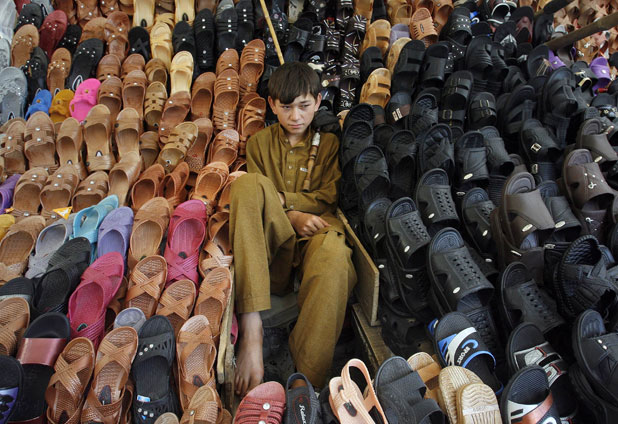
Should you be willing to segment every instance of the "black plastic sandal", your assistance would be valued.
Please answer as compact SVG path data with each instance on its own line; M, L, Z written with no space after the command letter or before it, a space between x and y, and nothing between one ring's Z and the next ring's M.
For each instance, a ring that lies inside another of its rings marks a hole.
M284 55L284 62L291 62L298 61L308 41L310 35L311 35L313 26L311 20L304 18L299 18L290 28L287 42L287 46Z
M448 42L440 42L430 45L425 52L421 73L420 84L421 82L422 87L440 87L443 85L445 78L445 68L448 60L449 52L449 46Z
M487 126L489 127L484 127L479 130L483 136L487 154L487 162L488 168L491 174L497 174L507 176L513 172L515 166L505 147L504 141L501 137L499 132L494 126Z
M476 187L466 192L462 200L462 218L464 225L469 237L478 251L485 255L493 255L495 247L491 234L490 221L490 214L495 208L494 203L490 200L488 195L482 188Z
M373 131L372 126L370 123L363 121L355 121L350 123L347 127L344 124L344 129L341 146L341 152L340 156L342 172L346 178L352 174L350 171L353 167L353 163L360 152L373 144Z
M554 229L551 235L548 237L547 242L554 244L559 243L565 243L569 244L577 238L581 233L582 228L581 224L572 211L567 199L561 194L557 183L553 181L545 181L537 185L542 198L555 223Z
M470 14L470 10L465 7L455 7L451 13L445 25L440 32L440 38L448 41L450 45L453 58L456 68L465 58L465 51L472 37Z
M388 209L392 203L390 199L384 197L375 200L366 208L363 221L364 231L364 237L372 252L372 257L375 259L388 257L385 244L386 242L386 216Z
M540 181L552 181L556 179L556 164L562 153L562 151L542 123L535 119L528 119L523 124L520 133L520 148L533 175Z
M135 391L132 408L133 422L145 424L152 424L158 416L165 412L179 413L180 409L175 391L170 382L171 371L176 349L173 327L167 318L163 316L155 315L147 320L139 330L139 335L137 352L131 368L131 372L135 386Z
M468 109L468 129L473 130L479 129L486 126L495 126L497 121L496 103L493 94L486 92L472 94Z
M487 166L487 158L485 144L483 135L478 131L470 131L463 134L455 143L455 159L456 165L455 177L456 187L459 192L465 192L471 188L477 186L486 186L489 176L489 172Z
M395 355L399 355L407 358L427 345L427 339L424 324L414 317L404 306L403 311L399 311L396 306L402 302L399 300L394 302L380 296L378 307L378 314L382 327L381 335L387 345Z
M518 139L523 123L532 118L533 118L536 104L536 93L533 87L526 85L521 85L516 87L513 93L503 95L508 96L503 108L498 110L498 114L500 125L500 132L504 138L510 141L514 141Z
M576 140L575 147L579 149L586 149L590 151L595 162L599 163L602 170L612 166L618 159L618 154L607 138L607 134L604 130L602 121L598 118L593 118L583 122L579 129Z
M174 53L178 53L180 51L188 51L193 56L194 60L196 56L196 41L194 37L194 33L193 29L189 23L183 20L177 23L174 27L172 35L172 44L174 49Z
M244 48L250 41L254 39L254 22L253 3L249 0L242 0L235 4L238 20L238 33L236 39L236 48L240 55Z
M391 83L391 89L392 93L396 93L400 91L405 91L412 95L415 91L419 75L421 72L425 54L425 44L419 40L411 40L402 47L396 64L393 70L393 75Z
M67 29L63 37L58 44L56 48L65 48L73 55L75 52L82 34L82 28L78 25L68 25Z
M356 103L356 94L360 81L360 63L358 59L354 58L348 58L349 62L344 62L341 66L341 78L339 84L339 91L338 112L351 108Z
M434 87L421 91L413 101L411 110L407 117L406 128L412 132L415 137L419 137L433 126L438 123L438 117L439 113L438 102L440 91Z
M517 66L512 65L507 68L507 73L503 81L502 91L505 93L512 93L517 86L526 84L526 79L522 70Z
M10 422L14 409L18 406L19 398L23 391L24 378L24 374L22 366L18 360L10 356L0 355L0 369L2 369L2 373L0 373L0 423L4 424Z
M236 39L238 31L238 17L234 7L223 10L220 15L216 16L215 21L217 46L217 50L219 55L228 49L236 49Z
M470 42L466 50L465 60L466 68L473 74L473 91L478 92L487 91L487 82L493 70L493 64L491 54L492 42L490 38L483 36L475 36Z
M440 230L446 227L453 226L458 226L459 220L451 193L451 189L447 172L440 168L436 168L428 171L419 178L416 188L415 195L415 201L418 206L420 213L430 235L434 235Z
M199 68L202 72L214 70L215 66L214 50L215 30L214 17L211 10L207 8L200 11L196 16L193 22L194 36L197 48L197 54L196 61Z
M67 82L67 86L74 91L85 80L95 76L97 65L103 55L105 49L103 40L92 38L79 44L73 56L71 70Z
M416 173L416 158L418 146L415 142L414 136L412 132L407 130L400 130L393 134L386 148L386 155L388 160L391 184L391 194L392 198L398 198L406 196L410 196L415 185Z
M381 149L376 146L368 146L359 153L355 160L354 171L354 175L356 187L359 194L359 205L361 210L365 210L374 200L388 196L390 185L390 181L386 159Z
M19 297L23 298L30 304L32 300L34 293L34 281L28 278L22 277L18 277L8 281L4 285L0 287L0 301L13 297Z
M46 80L47 76L48 60L46 53L41 48L37 46L32 51L30 59L21 68L25 75L26 76L28 91L27 103L32 103L37 93L41 90L47 89L47 84Z
M454 146L453 146L451 130L449 126L445 124L439 124L430 128L417 138L419 145L417 172L418 177L429 170L436 168L443 168L450 176L454 171L455 167L454 156Z
M463 127L466 116L467 107L473 82L472 74L468 71L457 71L450 76L447 80L442 91L441 108L439 116L439 122L448 124L450 127L456 126Z
M543 87L540 113L541 121L552 130L556 137L556 141L559 147L563 148L566 144L567 133L571 117L578 109L578 102L573 93L575 86L575 79L571 70L565 67L561 67L553 71L547 79Z

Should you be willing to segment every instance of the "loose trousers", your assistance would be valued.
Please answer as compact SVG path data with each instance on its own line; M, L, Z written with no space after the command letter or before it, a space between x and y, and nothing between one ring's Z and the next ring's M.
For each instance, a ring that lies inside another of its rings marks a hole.
M343 231L326 228L308 238L298 238L282 206L276 189L271 180L261 174L251 173L242 176L232 183L229 227L234 256L236 295L236 312L241 313L256 312L270 309L270 294L284 294L292 289L291 272L298 265L302 275L298 296L300 313L289 340L290 350L298 371L306 375L314 386L323 388L330 373L335 347L342 328L348 299L356 283L356 273L351 259L352 251L347 245Z

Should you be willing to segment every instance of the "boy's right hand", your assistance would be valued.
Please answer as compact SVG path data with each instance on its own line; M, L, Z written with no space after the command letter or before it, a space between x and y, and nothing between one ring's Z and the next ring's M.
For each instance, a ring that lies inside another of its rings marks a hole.
M298 211L288 211L287 215L296 233L302 237L310 237L323 228L330 226L331 225L319 216Z

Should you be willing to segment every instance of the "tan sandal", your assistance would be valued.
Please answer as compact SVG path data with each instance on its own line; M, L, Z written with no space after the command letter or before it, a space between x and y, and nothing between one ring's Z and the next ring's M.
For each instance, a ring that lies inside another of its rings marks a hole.
M129 48L128 32L131 27L131 23L128 16L125 12L117 11L113 11L107 18L104 28L104 39L106 42L106 53L118 56L121 61L126 59Z
M106 106L110 112L110 118L114 123L116 120L118 115L122 109L122 83L119 77L112 76L112 77L105 79L100 86L97 94L98 100L98 104L102 104Z
M159 196L163 197L168 201L170 208L173 209L185 200L186 200L187 194L185 187L187 183L190 173L188 164L185 162L181 162L173 171L165 176L159 188Z
M9 125L6 131L6 136L4 141L4 145L0 150L0 155L5 159L5 172L10 175L18 173L23 174L26 170L27 161L24 155L24 136L26 125L25 121L21 120L12 120L13 122L9 121Z
M235 119L237 106L239 101L239 78L237 73L232 69L226 69L220 73L215 82L214 89L213 116L213 123L216 130L221 131L227 129L236 129L236 124Z
M454 8L452 0L432 0L434 4L432 14L433 19L436 32L439 34L446 23L447 23L448 19Z
M201 387L197 390L188 406L185 410L180 420L180 424L201 424L210 423L225 424L221 420L224 412L223 411L220 399L216 390L212 387L206 385ZM276 421L269 421L274 423Z
M145 170L140 176L137 182L131 187L131 199L132 209L136 211L145 203L158 195L161 184L165 174L164 168L159 164L154 164Z
M158 141L159 139L158 133L154 131L149 131L143 133L140 138L140 153L143 159L144 164L144 168L148 168L155 163L159 153L160 149Z
M391 25L399 24L403 24L408 25L410 19L414 11L414 6L408 3L404 0L388 0L387 3L387 13L390 19Z
M81 43L88 39L95 38L100 40L105 41L105 36L104 32L107 19L104 17L97 15L96 17L94 16L89 20L84 22L82 33L79 42Z
M60 166L68 165L72 165L76 170L80 180L86 178L87 172L82 158L83 130L79 122L74 118L68 118L61 124L56 143L56 150L58 154Z
M209 150L208 162L223 162L230 166L234 163L238 155L239 141L239 135L237 131L229 129L219 132L215 137Z
M32 114L26 123L24 135L24 153L28 160L31 167L41 167L49 171L53 171L59 167L55 157L56 150L55 141L55 127L48 114L42 111Z
M191 105L191 116L193 120L200 118L210 118L211 114L211 109L213 98L214 85L216 78L215 74L211 72L202 73L193 83L191 98L192 96Z
M363 86L361 91L360 102L369 104L378 105L385 108L390 99L391 73L387 68L378 68L371 73Z
M110 110L105 105L99 104L93 107L89 112L84 123L84 137L86 141L87 155L86 165L89 172L104 170L107 171L111 169L116 162L116 160L112 152L111 143L111 133L112 127Z
M158 255L152 255L143 259L136 264L131 273L129 280L128 290L125 299L125 308L134 307L139 308L144 314L147 319L155 314L158 302L167 278L167 264L164 258Z
M224 162L213 162L206 165L199 173L196 179L196 183L193 191L190 196L190 198L200 200L206 205L208 215L210 216L214 213L217 201L217 196L224 186L229 174L229 166Z
M188 150L184 161L188 164L190 171L194 174L196 174L203 168L207 150L212 140L213 128L212 122L207 118L200 118L193 121L198 127L198 135L196 139Z
M217 268L228 268L232 265L233 258L231 245L229 237L229 213L225 212L219 212L212 215L208 222L208 238L200 254L199 269L200 274L205 277L213 270Z
M160 142L165 143L172 129L177 125L183 122L187 116L190 108L191 99L189 92L182 91L170 96L166 102L162 115L158 133L159 135Z
M367 22L371 22L373 11L373 0L359 0L354 3L354 13L361 16L365 17Z
M107 424L118 423L122 414L124 396L133 360L136 354L138 342L137 332L131 327L120 327L109 332L103 339L98 349L95 364L94 376L81 415L81 422L99 422ZM100 400L110 396L110 403L102 404ZM109 394L103 395L104 390Z
M39 33L37 27L32 24L27 24L20 27L13 36L11 44L11 66L18 68L24 66L31 56L32 51L39 45Z
M132 187L137 180L142 166L140 154L136 151L130 151L123 156L114 166L109 173L109 190L108 195L115 194L118 198L119 207L126 205L127 196L131 187Z
M30 320L30 309L28 301L23 298L17 297L11 297L0 301L0 355L14 356L17 352L17 349L20 344L22 336L29 324Z
M191 92L191 86L193 79L194 62L193 57L189 51L180 51L172 59L170 71L171 89L170 93L172 94L177 93L182 91Z
M121 70L121 79L124 80L127 75L132 71L137 70L144 72L145 68L145 61L144 56L138 53L133 53L126 58L122 63Z
M98 204L103 198L107 197L109 185L108 176L106 172L102 171L98 171L91 174L84 180L80 183L74 195L71 203L72 207L72 212L77 212L88 207Z
M150 32L150 42L152 57L161 60L164 64L166 69L169 71L171 64L173 50L172 43L172 32L169 26L164 23L160 22L153 26Z
M108 54L102 57L97 66L97 79L103 83L106 79L114 77L120 77L121 73L121 61L116 55Z
M149 83L160 82L167 87L168 73L165 63L161 59L157 58L151 58L147 63L145 67L145 72L147 76Z
M228 268L219 267L211 270L206 276L200 286L199 293L194 312L195 315L204 315L208 320L212 337L214 338L220 335L220 327L223 315L225 311L231 291L232 280L231 279L231 274Z
M208 319L202 315L196 315L189 319L181 326L176 344L177 349L178 371L178 380L179 396L182 409L187 409L191 400L199 388L205 385L216 389L216 382L214 377L213 368L217 353L217 349L214 343ZM195 384L199 381L199 385Z
M171 132L159 154L158 163L161 164L168 173L175 169L177 165L183 161L189 148L191 147L197 138L198 134L198 128L196 124L192 122L183 122L175 127Z
M410 33L413 39L420 40L425 43L426 47L437 42L438 40L438 34L435 29L434 23L431 16L431 12L425 8L417 8L412 17L409 23Z
M157 255L159 252L159 248L168 226L171 213L171 209L166 199L162 197L155 197L144 204L136 213L133 227L130 239L130 245L128 255L128 262L129 268L133 267L142 259L148 256Z
M148 87L146 91L144 107L144 118L150 130L158 130L160 122L167 98L167 91L164 84L160 82L153 82Z
M21 276L26 269L29 257L35 245L38 235L45 226L45 219L40 216L28 216L12 225L10 229L2 240L0 240L0 286L12 279Z
M53 210L55 209L64 208L69 206L76 189L79 183L80 179L76 169L73 165L68 164L62 166L53 174L48 177L46 184L42 189L39 196L42 209L41 214L46 220L47 226L52 222L62 217Z
M376 46L380 49L383 58L386 54L390 43L391 23L384 19L380 19L373 22L369 25L360 50L361 55L368 47Z
M42 168L31 168L20 177L15 187L11 214L19 221L22 218L38 214L39 210L40 202L39 196L48 178L48 174L46 170Z
M439 376L441 369L440 365L426 352L418 352L410 357L407 361L410 365L413 371L417 371L427 388L425 398L430 398L438 401L439 383Z
M183 324L189 319L195 303L196 293L196 287L193 281L184 279L174 282L165 288L159 300L156 314L167 317L174 328L175 335L177 336Z
M266 105L266 100L255 93L249 93L243 98L244 100L253 94L254 97L251 97L243 107L239 113L238 123L239 133L239 155L246 155L246 143L249 138L261 130L265 127Z
M155 0L141 0L139 1L134 1L134 7L133 22L132 27L141 26L147 28L152 27L154 19L155 11Z
M118 114L117 121L114 129L115 131L115 137L118 154L120 161L125 156L131 152L136 153L139 157L139 140L141 133L141 121L138 113L134 108L127 107Z
M253 39L243 49L240 58L240 69L239 73L240 95L241 97L250 92L256 92L257 90L259 81L264 71L265 45L261 39Z
M147 82L146 74L142 71L136 70L130 72L124 79L122 95L124 108L131 107L137 111L141 119L143 119L144 109L144 104Z
M52 94L54 96L65 87L65 81L69 74L71 67L72 60L71 57L71 53L65 48L58 48L53 52L47 72L47 85L49 90Z
M389 50L387 57L386 64L386 68L393 74L395 66L399 58L400 53L403 48L411 39L408 37L403 37L396 40L392 45Z

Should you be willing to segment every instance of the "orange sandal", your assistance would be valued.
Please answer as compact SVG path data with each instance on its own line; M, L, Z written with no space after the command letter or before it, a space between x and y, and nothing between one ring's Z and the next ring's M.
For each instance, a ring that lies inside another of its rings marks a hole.
M247 44L242 51L240 58L240 71L239 75L240 91L241 97L250 92L257 92L258 84L264 70L265 46L264 42L260 39L254 39Z
M187 116L190 108L191 101L190 94L184 91L182 91L172 95L167 100L162 114L158 132L159 134L160 142L165 143L172 129L177 125L183 122Z
M229 238L229 213L219 212L213 215L208 222L208 240L204 245L202 252L200 253L199 270L201 275L205 277L213 270L217 268L228 268L231 266L233 259L231 244Z
M130 244L128 256L128 262L129 268L133 267L142 259L146 257L158 254L161 242L169 224L171 209L166 199L161 197L156 197L146 202L135 214L134 224L130 238Z
M46 184L42 189L40 193L40 203L42 207L41 215L45 218L48 225L52 222L62 217L53 210L69 206L80 179L76 169L73 165L68 164L61 167L54 174L49 176Z
M206 204L208 217L214 213L219 192L221 191L227 180L229 173L229 165L224 162L212 162L205 166L199 173L196 179L195 187L189 198L200 200Z
M192 89L191 112L191 116L193 120L200 118L210 118L213 95L214 85L216 78L215 74L211 72L207 72L202 74L194 81Z
M167 264L164 258L158 255L152 255L143 259L136 264L131 273L129 280L128 290L125 299L125 308L134 307L139 308L144 314L147 319L155 314L158 302L164 287L167 276Z
M143 159L144 169L148 168L155 163L159 153L160 147L158 142L159 138L158 133L154 131L149 131L143 133L140 138L140 153Z
M136 211L145 203L149 200L157 196L159 191L160 186L165 175L165 172L162 166L158 164L154 164L145 170L140 176L137 182L131 187L131 199L132 209Z
M200 286L199 293L194 312L195 315L204 315L208 320L212 337L215 338L220 335L220 327L222 318L227 305L231 290L231 274L228 268L221 268L215 268L208 273Z
M213 128L212 122L207 118L200 118L193 121L198 126L198 136L192 145L188 150L185 159L185 161L189 166L191 173L196 174L203 168L207 150L212 140ZM193 179L193 184L190 184L193 186L195 181Z
M109 173L109 190L108 195L115 194L118 198L119 207L126 205L127 196L131 187L132 187L137 180L142 166L141 158L138 152L130 151L117 163L114 166Z
M239 101L239 78L237 73L232 69L226 69L216 78L214 89L213 118L213 123L216 130L221 131L227 129L236 129L235 119L237 106Z
M144 109L144 104L146 89L148 83L144 71L134 70L127 75L124 80L122 94L123 103L125 108L130 107L137 111L141 119L143 119Z
M127 107L118 114L117 121L115 127L115 137L118 154L120 160L128 154L132 152L139 155L139 140L141 133L141 120L137 111L133 108Z
M417 8L409 23L410 32L413 39L420 40L425 43L426 47L437 42L438 40L438 36L429 10L425 8Z
M223 162L230 166L234 163L238 155L239 141L239 135L237 131L230 129L220 132L216 135L209 150L208 158L208 162Z
M5 134L4 146L0 150L0 156L4 157L5 163L5 171L10 175L18 173L19 174L23 174L26 170L27 161L23 153L24 149L24 136L26 125L25 121L21 120L13 120L13 122L9 121L9 124Z
M146 91L144 107L144 117L149 129L155 130L159 128L159 125L168 95L167 97L167 91L164 84L160 82L153 82L148 87Z
M196 294L196 287L194 281L186 280L179 280L170 284L163 292L159 300L156 314L167 317L172 325L176 336L182 326L189 318L194 306Z
M98 104L102 104L106 106L110 112L110 118L114 123L122 108L122 83L119 77L113 76L106 79L101 83L97 96L98 98Z

